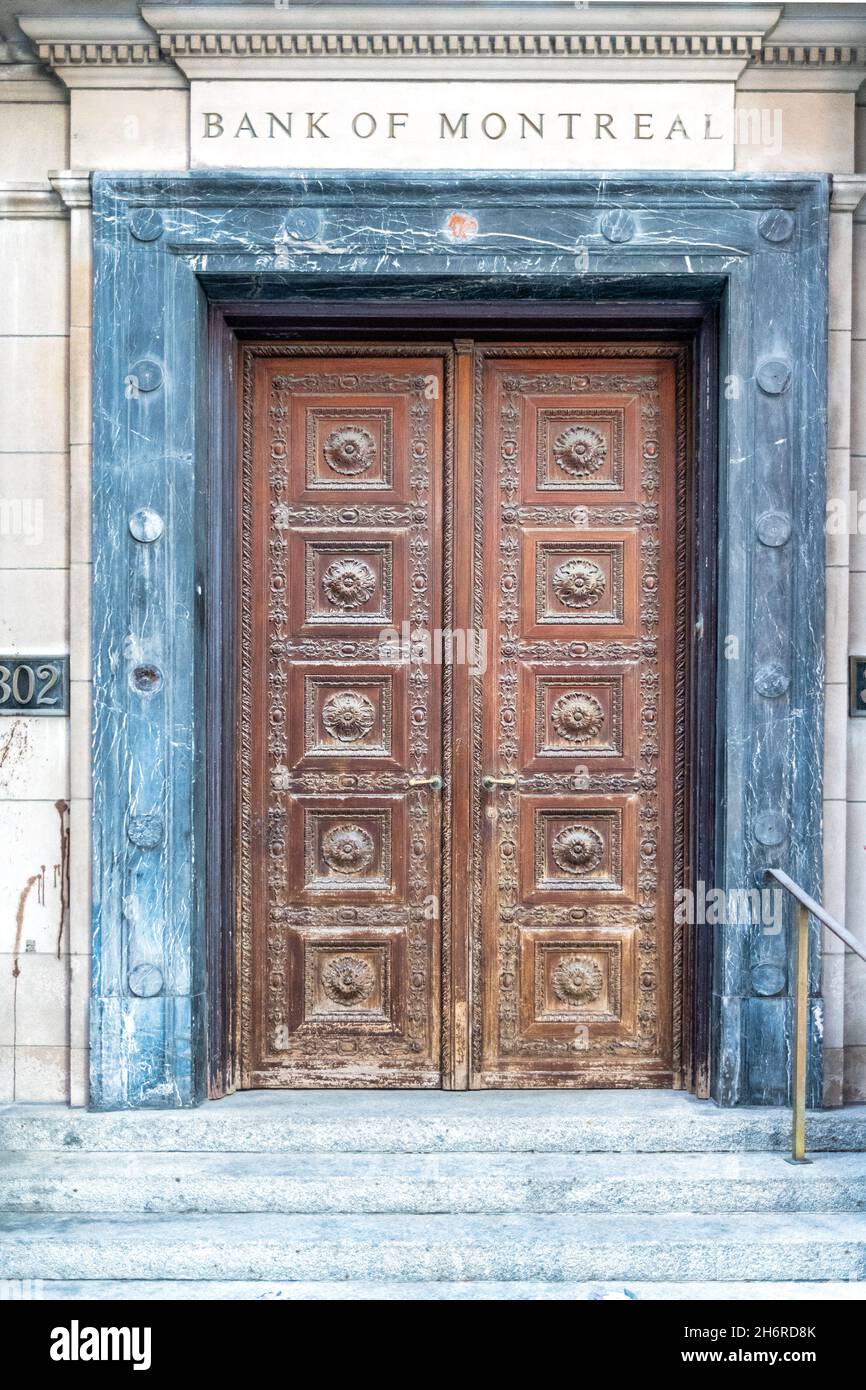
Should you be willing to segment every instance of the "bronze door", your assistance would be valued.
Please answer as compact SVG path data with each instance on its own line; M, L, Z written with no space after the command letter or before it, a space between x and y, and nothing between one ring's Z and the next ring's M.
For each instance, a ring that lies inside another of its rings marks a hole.
M244 357L239 889L241 1085L249 1086L664 1086L678 1083L681 953L673 922L673 888L682 875L685 553L684 410L680 350L666 345L479 346L463 339L451 345L384 347L254 345Z
M241 839L241 1073L244 1086L439 1086L441 974L440 903L442 667L403 650L408 632L442 629L442 492L446 474L443 425L448 351L389 351L387 356L350 348L258 349L246 356L245 379L242 624Z
M474 595L489 641L489 670L478 700L485 788L478 795L478 925L475 946L474 1084L484 1086L670 1086L675 1077L673 886L682 850L676 707L682 693L683 567L675 362L649 350L543 351L516 348L484 353L477 378L482 425L475 456L485 526Z

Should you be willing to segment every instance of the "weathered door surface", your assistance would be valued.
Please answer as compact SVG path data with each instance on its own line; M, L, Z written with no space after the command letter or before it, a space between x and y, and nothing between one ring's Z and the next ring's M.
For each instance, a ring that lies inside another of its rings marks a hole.
M377 355L334 347L293 355L285 349L248 356L245 396L243 535L241 797L241 1016L243 1085L439 1086L440 1082L440 793L428 780L440 773L442 665L403 659L398 643L409 631L441 628L444 376L447 355Z
M669 345L476 346L463 339L451 345L397 348L257 346L245 356L240 766L241 1076L246 1086L666 1086L679 1082L682 950L673 921L673 885L682 881L685 672L685 407L678 349ZM437 646L437 635L456 621L474 634Z
M675 783L677 686L682 687L682 593L676 582L684 557L677 522L677 412L674 362L620 350L620 357L517 348L503 354L490 349L480 369L481 436L475 446L484 529L475 594L489 642L489 669L479 701L483 773L490 779L480 792L474 1084L483 1086L670 1085L675 1074L672 897L680 840L680 788Z

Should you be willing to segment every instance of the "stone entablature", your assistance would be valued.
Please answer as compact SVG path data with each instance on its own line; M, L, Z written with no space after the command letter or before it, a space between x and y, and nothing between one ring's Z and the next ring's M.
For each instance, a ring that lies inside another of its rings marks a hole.
M783 5L643 5L554 3L527 7L436 4L414 7L390 5L297 5L277 4L245 6L141 6L141 18L24 17L21 22L40 59L71 87L121 85L165 87L218 78L404 76L435 78L543 77L576 80L653 81L714 80L783 88L807 84L854 91L866 77L866 19L800 18Z

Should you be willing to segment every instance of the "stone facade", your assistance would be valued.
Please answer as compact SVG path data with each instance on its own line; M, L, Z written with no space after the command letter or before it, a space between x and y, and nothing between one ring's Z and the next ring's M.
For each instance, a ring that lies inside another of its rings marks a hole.
M686 112L703 112L712 85L724 151L698 150L691 167L697 177L710 167L737 175L802 175L801 204L829 214L826 487L829 499L859 498L865 480L866 217L866 6L828 6L820 17L795 5L702 5L673 7L538 5L517 24L514 9L431 6L416 15L390 7L141 7L118 3L116 18L77 18L69 9L10 24L0 70L0 236L6 266L14 265L0 314L0 651L70 654L70 718L0 721L0 905L0 1095L6 1099L87 1102L91 934L91 685L95 668L91 652L91 400L92 246L91 173L129 174L130 183L97 182L103 220L112 198L148 201L159 208L210 188L216 205L226 209L226 175L185 173L220 161L204 140L203 112L236 109L237 83L249 85L251 110L262 87L288 79L322 84L321 108L340 109L345 81L405 84L424 79L500 83L503 102L510 82L607 84L630 118L673 82L684 84ZM823 901L864 942L866 722L847 718L848 655L866 652L866 549L855 524L829 530L826 541ZM829 935L823 945L824 1095L828 1105L866 1099L866 968ZM791 848L814 887L809 838L817 831L816 779L805 772L791 814L806 827L804 843ZM687 156L631 139L625 176L654 173ZM351 133L322 160L382 160ZM297 159L275 146L284 189L302 195ZM233 145L225 164L262 165L262 157L244 142ZM733 177L727 195L739 207L749 203L748 180ZM409 147L405 185L409 189L426 154ZM765 1097L734 1085L732 1098L780 1099L777 1081ZM596 145L580 149L590 168L603 168ZM719 994L740 998L737 986L722 981ZM130 315L123 285L114 310ZM820 595L821 578L810 561L813 589ZM138 174L164 175L136 186ZM821 421L820 390L811 424ZM101 255L111 241L103 223ZM485 144L475 145L483 171ZM820 293L807 310L820 313Z

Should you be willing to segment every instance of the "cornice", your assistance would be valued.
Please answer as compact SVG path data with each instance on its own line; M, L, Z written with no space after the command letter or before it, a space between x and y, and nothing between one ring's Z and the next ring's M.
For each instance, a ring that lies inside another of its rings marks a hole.
M436 80L514 78L526 80L728 81L746 90L856 90L866 78L866 19L861 14L799 17L778 4L590 4L585 8L560 0L532 5L430 4L295 4L293 0L276 0L266 5L143 5L140 18L25 17L19 21L41 60L69 87L185 87L190 80L402 78Z
M866 19L861 6L849 13L831 12L828 5L826 14L812 12L807 15L786 6L778 23L766 37L760 51L751 58L749 67L739 85L744 89L806 90L810 89L856 91L866 76Z
M143 20L133 17L77 18L21 17L18 22L33 44L39 60L54 71L69 88L94 87L187 87L186 79L174 64L164 57L158 37Z
M67 97L63 86L53 74L46 72L41 64L33 60L31 54L31 61L27 63L16 61L0 63L0 103L4 104L20 102L33 103L65 103Z
M36 60L32 47L26 40L0 40L0 103L4 104L17 102L38 103L51 103L64 102L66 98L62 84Z
M89 208L91 204L91 184L89 172L80 170L63 170L61 171L49 171L48 175L49 181L67 209L76 209Z
M866 78L866 33L862 42L843 44L787 44L765 43L759 53L753 55L738 85L743 90L827 90L856 91Z
M830 206L833 213L854 214L854 221L860 221L864 218L857 213L866 195L866 174L834 174L832 177Z
M32 182L0 182L0 219L26 219L63 218L67 216L67 209L57 192L48 184Z
M719 76L731 81L759 49L765 32L779 18L779 6L759 5L746 12L735 6L716 5L648 6L594 4L585 9L564 2L531 6L432 5L395 7L384 5L292 5L227 6L223 8L144 6L141 14L159 35L162 50L191 78L238 77L336 77L414 76L459 78L522 77L590 77L626 77L634 80L639 63L641 80L692 77L692 65L713 66Z

